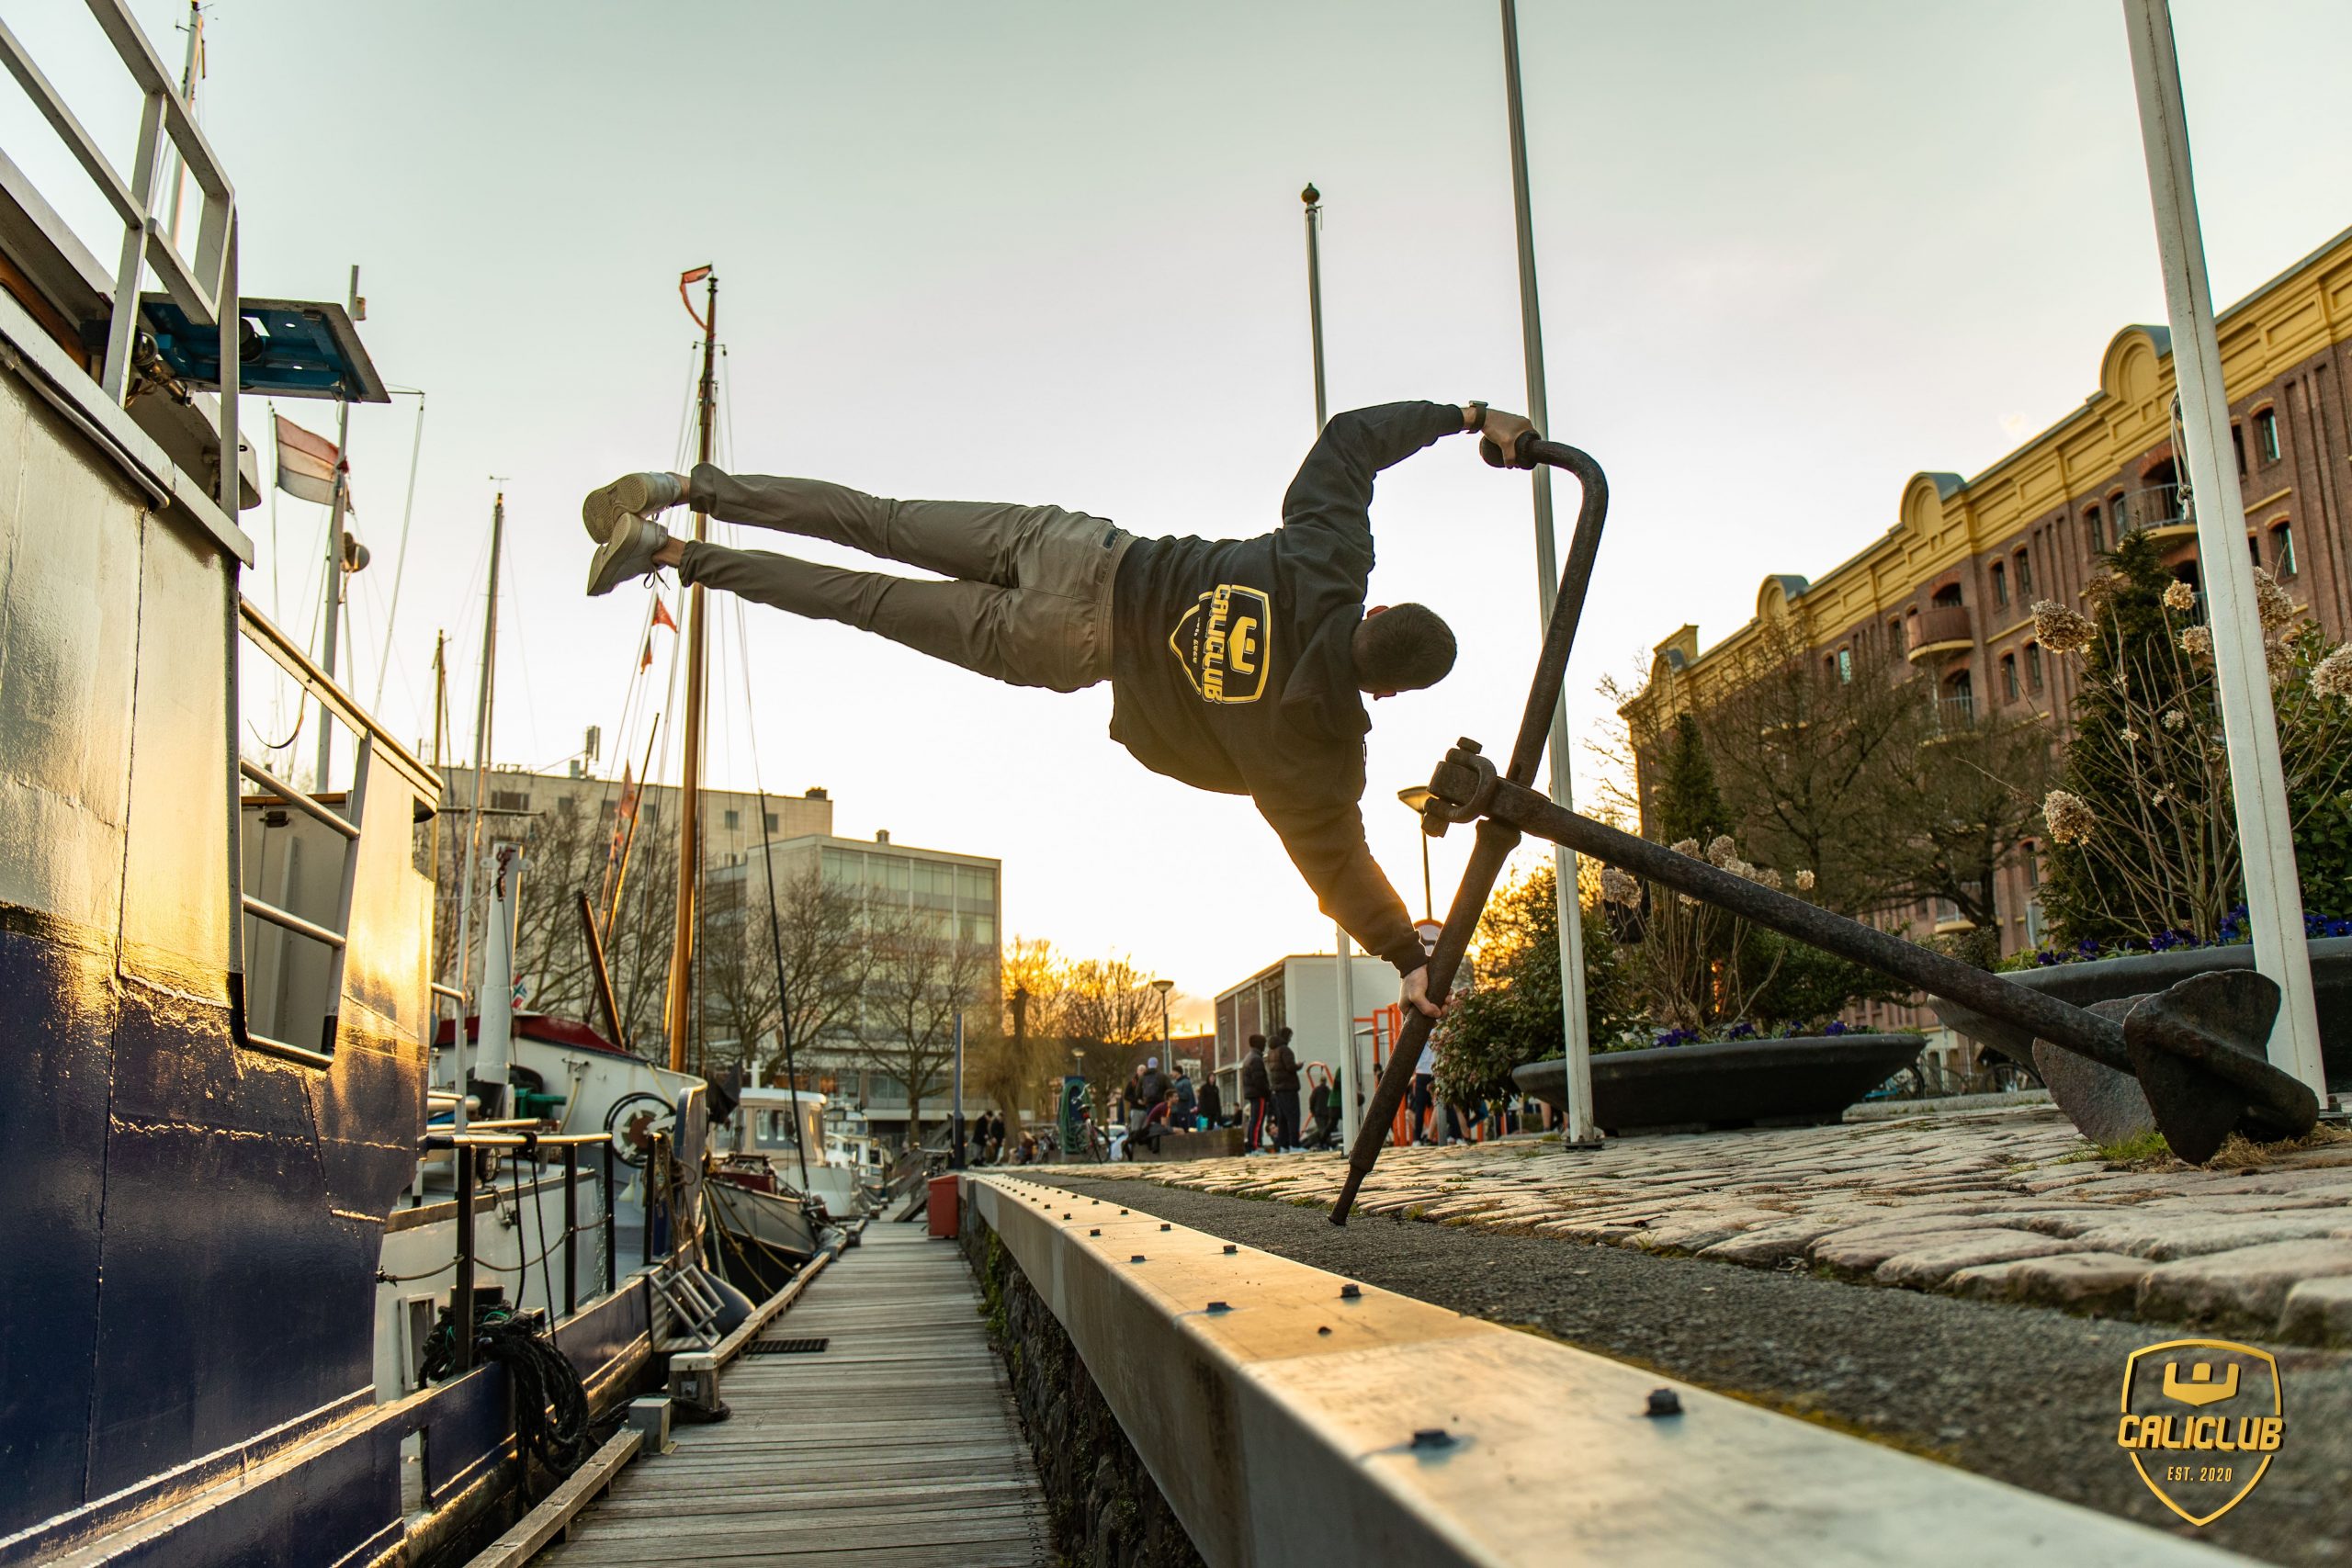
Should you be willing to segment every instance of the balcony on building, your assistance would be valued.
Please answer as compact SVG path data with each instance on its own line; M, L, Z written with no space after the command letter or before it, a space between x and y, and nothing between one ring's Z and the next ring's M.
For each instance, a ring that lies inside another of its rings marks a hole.
M1913 662L1947 652L1964 651L1974 646L1970 612L1963 604L1933 604L1906 621L1906 657Z
M2157 476L2162 481L2126 494L2115 504L2118 537L2128 532L2145 532L2158 542L2193 536L2197 526L2189 487L2171 481L2169 469L2159 469Z
M1974 725L1973 689L1969 684L1960 683L1949 687L1940 694L1928 699L1928 733L1923 743L1929 744L1959 737L1969 731Z

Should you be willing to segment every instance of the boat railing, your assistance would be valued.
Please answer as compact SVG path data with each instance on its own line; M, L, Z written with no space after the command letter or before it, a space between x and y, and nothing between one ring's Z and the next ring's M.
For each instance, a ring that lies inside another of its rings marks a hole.
M520 1129L426 1134L420 1145L425 1152L451 1151L455 1168L455 1277L451 1296L454 1338L452 1376L473 1366L475 1284L477 1274L475 1213L482 1156L504 1151L519 1157L536 1156L542 1150L558 1150L562 1167L561 1316L570 1318L578 1309L578 1241L584 1229L577 1215L580 1154L586 1145L603 1145L604 1154L599 1176L605 1294L616 1289L615 1155L610 1139L604 1134L541 1134Z
M217 331L220 388L217 424L220 459L217 494L232 519L237 512L238 396L242 321L238 263L238 222L233 187L176 86L124 0L84 0L141 96L143 109L128 174L118 168L6 24L0 21L0 61L105 201L121 228L119 258L106 291L104 351L94 375L107 398L119 407L133 389L143 277L150 268L192 326ZM178 154L174 178L193 181L199 197L193 257L184 254L169 227L154 212L167 148ZM45 202L19 200L7 196L15 229L53 254L62 270L79 271L69 259L84 254L80 242Z

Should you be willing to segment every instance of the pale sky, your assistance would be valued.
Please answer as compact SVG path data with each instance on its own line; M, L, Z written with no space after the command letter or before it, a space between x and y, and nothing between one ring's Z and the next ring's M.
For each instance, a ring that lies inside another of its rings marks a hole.
M1299 186L1323 189L1326 319L1333 408L1414 397L1524 406L1496 6L1481 0L1250 0L1250 4L696 3L313 4L217 0L200 116L239 189L248 293L338 299L360 263L370 353L388 381L430 394L407 570L381 710L396 732L427 733L434 631L447 629L466 755L492 475L510 476L495 760L558 768L598 723L613 763L645 596L585 600L581 493L622 471L675 462L694 333L674 292L681 269L718 264L734 468L829 477L884 494L1049 502L1109 516L1139 535L1261 533L1313 435ZM1689 619L1710 643L1746 619L1766 572L1819 573L1889 526L1903 481L1917 469L1978 470L2094 391L2099 351L2121 324L2165 320L2120 6L2111 0L1945 4L1524 3L1521 18L1553 425L1608 468L1614 513L1568 685L1579 734L1603 716L1594 686ZM1001 687L870 637L749 608L750 716L729 611L709 753L714 784L833 793L838 831L1002 858L1007 928L1086 954L1120 951L1204 998L1286 953L1329 949L1332 932L1252 807L1150 775L1107 739L1108 686L1070 697ZM1422 599L1455 622L1464 652L1444 686L1375 705L1366 811L1374 851L1419 915L1418 833L1393 791L1421 779L1457 734L1509 744L1539 635L1528 488L1453 440L1394 470L1379 489L1374 602ZM2352 108L2335 66L2352 48L2352 8L2324 0L2177 0L2177 24L2215 296L2231 301L2352 221ZM357 580L356 688L376 688L415 403L354 414L354 482L375 565ZM0 0L0 13L120 159L137 118L93 25L66 0ZM285 498L243 517L261 553L244 591L305 632L324 511ZM111 265L116 241L12 88L0 89L0 139ZM177 69L184 3L135 0L160 53ZM1468 848L1461 835L1433 846L1441 907ZM331 434L329 404L280 410Z

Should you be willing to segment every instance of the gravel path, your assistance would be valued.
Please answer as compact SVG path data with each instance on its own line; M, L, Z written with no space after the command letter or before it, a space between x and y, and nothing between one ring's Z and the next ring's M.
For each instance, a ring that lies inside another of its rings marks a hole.
M2112 1439L2124 1359L2132 1348L2178 1337L2179 1330L1882 1288L1535 1236L1373 1215L1335 1229L1325 1209L1161 1187L1145 1181L1043 1178L1066 1187L1482 1318L1551 1335L1569 1343L2055 1496L2283 1564L2352 1563L2352 1354L2275 1346L2285 1384L2290 1440L2256 1492L2212 1526L2194 1532L2154 1498Z

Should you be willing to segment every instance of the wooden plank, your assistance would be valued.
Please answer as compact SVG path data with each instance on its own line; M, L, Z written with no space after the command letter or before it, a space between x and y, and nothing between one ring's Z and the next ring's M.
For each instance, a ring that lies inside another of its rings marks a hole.
M569 1524L597 1491L637 1453L644 1438L641 1428L623 1427L517 1524L471 1560L467 1568L519 1568Z
M864 1241L807 1282L760 1332L777 1338L827 1337L826 1351L782 1356L740 1356L724 1371L722 1393L734 1414L727 1422L675 1429L676 1452L630 1469L573 1522L569 1540L542 1560L573 1568L680 1562L771 1563L822 1568L885 1556L897 1568L985 1568L1052 1562L1044 1503L1001 1363L987 1340L977 1292L956 1248L904 1228L869 1227Z

